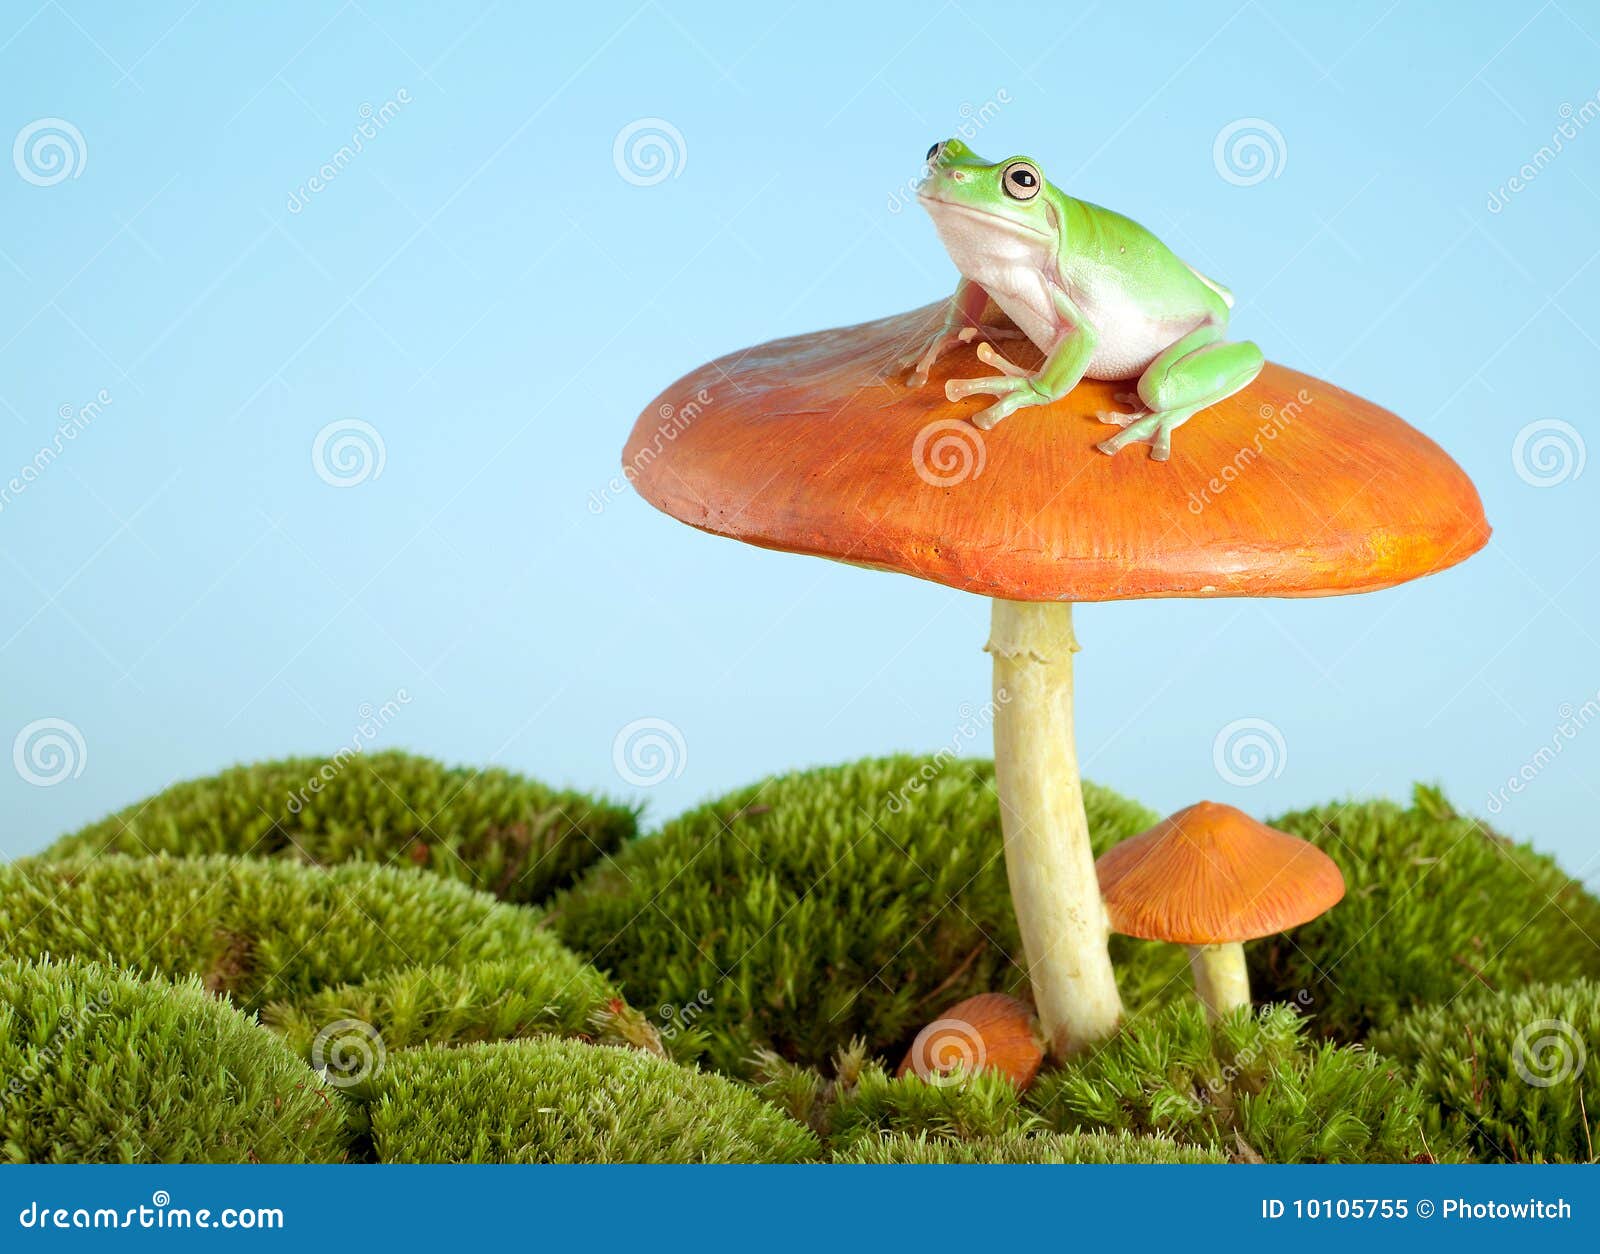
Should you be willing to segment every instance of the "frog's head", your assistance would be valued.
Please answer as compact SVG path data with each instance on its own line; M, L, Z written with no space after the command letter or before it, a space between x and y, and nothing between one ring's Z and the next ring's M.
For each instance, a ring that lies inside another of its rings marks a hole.
M954 216L974 222L989 218L987 229L1000 228L1047 237L1054 236L1054 209L1044 191L1046 183L1036 163L1023 156L1015 156L998 163L987 163L957 138L936 143L927 151L926 173L918 188L918 198L940 226Z

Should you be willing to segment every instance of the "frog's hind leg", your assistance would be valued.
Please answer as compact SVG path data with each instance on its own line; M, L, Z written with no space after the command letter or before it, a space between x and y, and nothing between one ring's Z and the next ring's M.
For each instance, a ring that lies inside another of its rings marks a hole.
M1134 442L1150 442L1154 460L1167 460L1170 455L1171 433L1195 414L1242 389L1257 377L1265 361L1254 342L1223 342L1220 327L1208 324L1181 338L1158 356L1139 379L1138 397L1150 410L1145 414L1100 415L1103 421L1114 421L1124 429L1098 446L1101 451L1112 455Z

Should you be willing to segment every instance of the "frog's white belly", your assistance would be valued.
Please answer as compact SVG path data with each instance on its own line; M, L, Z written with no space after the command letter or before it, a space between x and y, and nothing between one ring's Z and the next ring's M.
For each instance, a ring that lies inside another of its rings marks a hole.
M1058 281L1052 239L1028 232L995 230L988 216L938 201L925 200L944 247L964 277L982 287L1001 309L1042 352L1050 353L1071 328L1058 312L1049 288ZM1085 372L1089 378L1115 380L1134 378L1142 373L1159 353L1204 321L1204 315L1176 322L1149 317L1131 298L1116 290L1099 295L1070 284L1064 289L1097 334L1096 350Z

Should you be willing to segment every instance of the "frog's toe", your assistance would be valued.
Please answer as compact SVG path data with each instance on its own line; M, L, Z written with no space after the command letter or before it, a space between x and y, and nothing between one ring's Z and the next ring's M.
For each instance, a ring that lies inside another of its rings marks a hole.
M976 340L987 342L997 342L1005 340L1019 340L1025 338L1020 330L995 326L982 325L980 326L969 326L959 331L958 338L963 344L969 344Z
M1126 412L1109 410L1095 411L1094 416L1103 423L1125 428L1137 421L1148 416L1150 411L1137 409L1131 412Z
M988 343L984 342L979 345L977 352L979 359L999 370L1002 374L1012 377L1024 377L1032 374L1029 370L1014 363L1001 354Z
M1098 444L1096 448L1109 455L1114 455L1130 444L1151 441L1161 429L1160 414L1142 414L1120 415L1129 420L1125 423L1118 422L1123 428L1118 434Z

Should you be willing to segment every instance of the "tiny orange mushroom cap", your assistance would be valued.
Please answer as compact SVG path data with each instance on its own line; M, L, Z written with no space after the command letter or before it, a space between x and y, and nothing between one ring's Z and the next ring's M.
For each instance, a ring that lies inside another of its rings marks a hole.
M1107 433L1096 412L1117 410L1124 383L1086 380L1060 401L1022 410L988 432L971 425L985 398L948 401L944 382L994 373L966 344L939 360L924 387L909 388L897 363L940 322L946 302L869 323L783 339L725 356L688 374L657 397L639 418L623 452L623 473L645 500L681 522L754 545L908 574L993 598L988 650L993 656L995 765L1010 885L1036 1007L1053 1054L1064 1057L1114 1032L1121 1016L1079 782L1072 714L1073 602L1163 597L1320 596L1385 588L1450 567L1484 547L1491 533L1473 484L1438 445L1391 413L1324 381L1269 363L1254 383L1184 424L1167 462L1153 461L1138 447L1110 457L1095 448ZM1031 369L1040 357L1019 343L1017 363ZM993 308L984 323L1005 321Z
M1026 1089L1034 1080L1043 1062L1044 1046L1037 1018L1028 1004L1010 995L991 993L971 997L950 1007L919 1032L896 1072L897 1077L912 1073L935 1084L951 1077L984 1071L1004 1075L1017 1089Z
M1112 930L1126 935L1188 945L1198 993L1214 1015L1250 1003L1241 942L1283 931L1319 916L1343 898L1346 883L1337 865L1316 846L1258 821L1231 806L1203 800L1172 815L1145 832L1117 844L1096 862L1097 875Z

